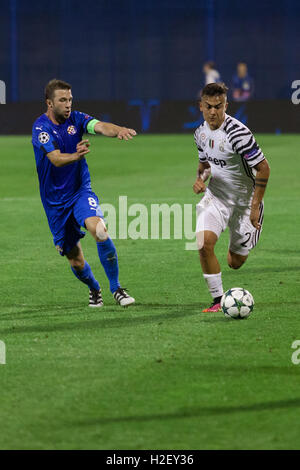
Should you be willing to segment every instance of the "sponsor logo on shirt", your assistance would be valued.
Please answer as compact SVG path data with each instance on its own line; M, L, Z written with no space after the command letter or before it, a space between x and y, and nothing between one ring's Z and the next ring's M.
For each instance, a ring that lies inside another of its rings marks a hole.
M77 130L75 126L71 125L69 127L68 125L67 131L69 135L73 135L76 134Z
M206 157L208 161L213 163L218 166L221 166L222 169L225 165L226 167L226 161L221 159L214 158L210 156L209 157L206 153Z
M40 143L44 144L48 143L48 142L50 139L50 135L46 132L42 132L38 135L38 139Z

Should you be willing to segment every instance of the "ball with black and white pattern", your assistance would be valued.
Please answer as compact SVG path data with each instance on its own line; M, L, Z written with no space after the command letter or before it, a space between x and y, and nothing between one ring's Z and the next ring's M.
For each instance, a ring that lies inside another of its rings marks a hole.
M244 288L237 287L233 287L224 293L221 299L221 307L224 314L227 318L242 319L246 318L250 315L253 310L254 306L254 300L252 294Z

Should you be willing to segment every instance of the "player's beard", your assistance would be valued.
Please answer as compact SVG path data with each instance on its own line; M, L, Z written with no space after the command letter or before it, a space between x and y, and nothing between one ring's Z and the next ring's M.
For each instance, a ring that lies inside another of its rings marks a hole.
M59 113L56 111L54 111L54 115L55 119L59 124L63 124L69 117L69 114L68 117L65 117L65 115L61 113Z

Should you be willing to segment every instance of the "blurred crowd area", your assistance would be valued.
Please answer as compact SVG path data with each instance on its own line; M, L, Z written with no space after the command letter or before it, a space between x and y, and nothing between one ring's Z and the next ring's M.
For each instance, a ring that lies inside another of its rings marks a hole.
M206 79L221 80L229 87L229 98L236 101L290 99L292 82L300 77L300 64L296 45L300 43L300 2L296 0L227 0L142 0L100 0L96 2L92 0L38 0L0 0L0 78L6 85L6 103L36 101L43 99L43 88L52 77L61 78L71 84L77 100L105 100L109 101L150 100L194 100ZM203 77L203 63L206 71Z
M236 70L232 77L231 82L226 84L229 88L229 95L232 100L236 102L242 102L249 101L254 95L254 81L249 73L247 64L244 62L237 62ZM217 69L216 65L213 61L209 61L204 63L203 68L203 72L204 76L203 85L204 86L210 83L216 83L223 82L221 73ZM200 97L201 89L198 94L198 98Z

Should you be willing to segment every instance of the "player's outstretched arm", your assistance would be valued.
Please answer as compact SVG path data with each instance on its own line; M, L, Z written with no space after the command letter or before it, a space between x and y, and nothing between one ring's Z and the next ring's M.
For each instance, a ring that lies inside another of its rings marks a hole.
M193 186L193 191L197 194L198 194L205 191L206 190L206 186L204 182L209 178L211 170L208 162L202 163L200 161L197 172L197 177L196 181Z
M127 140L131 139L135 136L137 135L136 131L133 129L128 128L119 126L111 123L107 123L99 121L95 125L94 131L98 134L102 134L109 137L116 137L120 139L121 140Z
M86 139L78 143L76 148L76 152L72 154L65 153L61 153L60 150L55 150L51 152L48 153L47 156L53 165L57 167L62 167L69 164L82 159L83 158L90 152L89 147L89 141Z
M267 160L264 160L254 167L257 171L255 179L255 188L251 207L250 220L252 224L255 228L259 230L261 228L261 224L258 222L259 218L260 208L260 204L262 201L265 192L269 177L270 173L270 168Z

